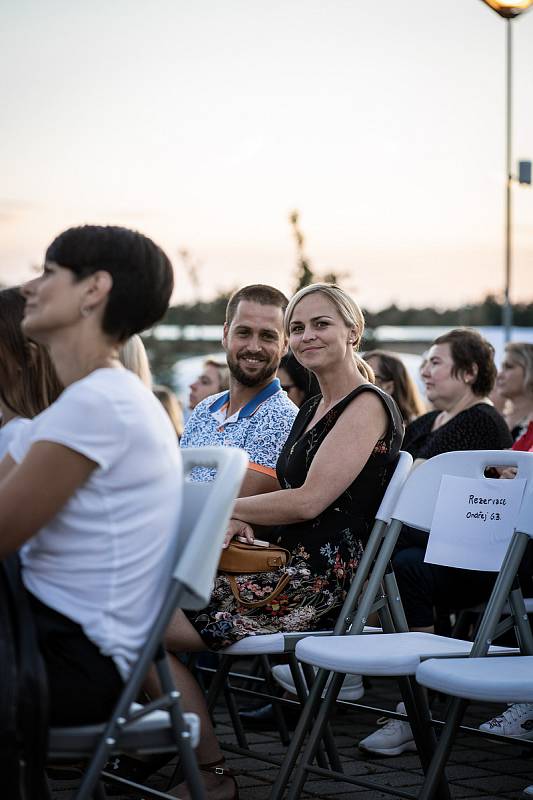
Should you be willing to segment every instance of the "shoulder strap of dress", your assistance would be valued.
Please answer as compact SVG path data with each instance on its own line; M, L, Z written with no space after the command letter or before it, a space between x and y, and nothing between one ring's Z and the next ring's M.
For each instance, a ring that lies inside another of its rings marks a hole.
M391 424L395 430L403 431L403 421L397 405L391 396L373 384L367 383L359 386L343 398L336 406L342 410L359 394L366 391L370 391L378 395L387 410L389 418L389 432Z

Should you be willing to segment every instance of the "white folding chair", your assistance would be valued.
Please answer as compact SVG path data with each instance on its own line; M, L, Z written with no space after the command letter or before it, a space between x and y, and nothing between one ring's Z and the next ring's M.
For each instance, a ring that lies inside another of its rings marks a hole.
M110 718L106 724L50 729L48 761L90 759L75 800L105 797L101 776L104 765L112 754L125 753L143 754L178 751L191 797L200 800L204 797L203 785L193 752L199 733L197 715L184 715L181 710L180 696L173 683L162 643L166 629L176 608L197 609L205 607L209 601L227 524L248 463L245 452L232 448L191 448L182 452L185 477L196 466L208 466L217 470L215 480L209 483L195 483L185 480L181 518L172 557L176 566L167 587L162 587L162 604L156 620ZM163 696L145 706L134 705L151 663L155 663L163 690ZM146 786L141 788L145 797L170 797L166 794L151 792ZM106 773L104 777L120 783L125 782Z
M401 490L412 466L412 456L402 451L378 509L372 530L333 631L312 632L312 636L344 635L350 627L354 633L365 630L365 624L360 619L354 623L355 609L366 580L379 553L381 568L384 573L388 564L394 543L381 554L391 516ZM286 656L289 662L299 701L304 703L308 693L308 685L314 682L314 675L311 669L305 671L305 681L296 662L294 652L297 642L311 634L302 632L288 634L282 633L247 637L220 652L224 658L209 691L209 702L211 709L227 678L234 657L260 656L265 657ZM227 746L234 752L245 753L261 760L261 754L249 748L245 731L230 693L225 693L239 747ZM262 695L267 701L274 700L274 711L278 713L277 722L281 732L286 734L286 744L289 740L282 715L276 703L294 705L294 701ZM324 731L326 747L331 765L340 769L340 763L331 735ZM325 764L323 753L318 761ZM268 674L269 666L267 662L264 670Z
M428 769L436 745L436 741L424 695L414 678L418 666L424 658L468 655L472 648L472 642L425 633L408 633L404 615L398 607L391 606L396 628L401 632L339 637L309 637L297 643L295 651L297 659L318 669L323 687L330 674L334 673L314 724L303 755L293 777L289 793L289 800L299 797L308 772L315 770L312 765L322 728L327 722L330 710L346 673L398 677L414 737L424 770ZM469 478L484 478L486 468L497 465L518 467L518 477L525 478L529 485L533 478L533 460L529 454L509 451L462 451L443 454L430 459L411 472L403 488L393 513L390 528L393 543L403 524L426 531L430 530L442 477L448 475ZM303 737L298 725L286 759L274 785L271 798L280 798L290 777ZM357 610L355 622L365 623L382 577L372 574ZM386 592L394 591L393 575L389 573L384 580ZM490 647L494 653L516 652L513 648ZM442 780L438 790L443 798L449 793ZM318 690L313 687L308 703ZM342 776L342 780L358 781Z
M519 588L515 583L519 566L529 542L533 535L533 485L530 484L522 504L519 518L499 574L484 613L476 639L468 658L435 660L431 659L421 664L416 671L417 681L424 686L438 690L452 697L446 710L444 727L419 797L426 800L434 795L436 782L440 779L469 700L481 700L509 702L533 702L533 636ZM522 624L516 626L520 650L528 655L507 658L495 658L485 659L490 643L502 625L499 621L509 595L509 612ZM532 454L524 454L533 461Z

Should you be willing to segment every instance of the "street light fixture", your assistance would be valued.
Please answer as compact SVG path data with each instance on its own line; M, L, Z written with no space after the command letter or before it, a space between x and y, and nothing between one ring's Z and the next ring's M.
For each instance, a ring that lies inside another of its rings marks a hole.
M512 106L512 19L518 16L533 5L533 0L481 0L502 17L506 19L507 36L506 59L506 193L505 216L506 223L505 246L505 286L504 303L502 313L502 325L504 329L504 336L505 342L510 341L512 324L512 306L510 298L511 268L511 187L513 179L511 168L511 160Z
M486 4L494 10L501 16L509 19L517 16L524 11L525 11L533 4L533 0L487 0L483 0Z

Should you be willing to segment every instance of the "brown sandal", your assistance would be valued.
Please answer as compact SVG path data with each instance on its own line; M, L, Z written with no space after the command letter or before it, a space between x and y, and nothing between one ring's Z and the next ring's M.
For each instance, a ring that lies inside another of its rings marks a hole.
M233 781L234 788L234 792L230 800L239 800L238 786L236 780L236 773L229 767L225 765L225 759L221 757L218 761L206 764L199 764L199 771L217 775L222 777L225 776L229 778Z
M234 792L228 800L239 800L238 786L235 779L235 772L225 765L225 760L222 758L214 762L198 765L200 772L212 774L222 777L226 776L233 781ZM176 793L184 783L180 783L179 785L172 788L168 793L172 796L180 796Z

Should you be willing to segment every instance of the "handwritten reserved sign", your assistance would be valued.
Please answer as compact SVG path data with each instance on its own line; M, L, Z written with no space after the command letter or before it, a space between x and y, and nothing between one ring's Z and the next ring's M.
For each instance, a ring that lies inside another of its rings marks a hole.
M425 557L426 562L467 569L499 571L518 516L526 481L522 479L503 479L467 478L443 475L436 504Z

